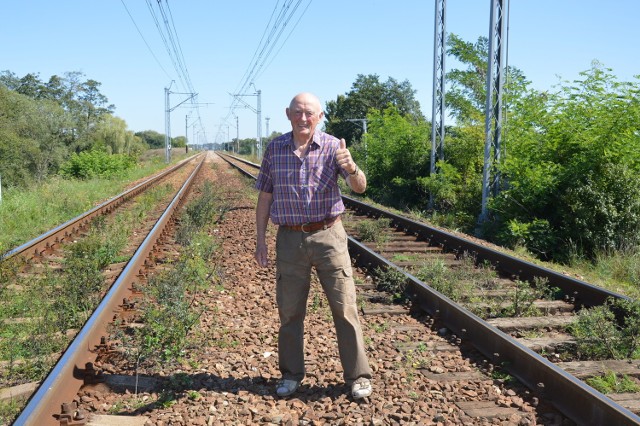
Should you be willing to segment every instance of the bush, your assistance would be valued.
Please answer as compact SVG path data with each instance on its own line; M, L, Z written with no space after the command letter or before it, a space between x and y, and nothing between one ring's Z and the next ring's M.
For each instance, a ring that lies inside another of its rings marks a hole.
M636 359L640 356L640 302L634 300L610 299L603 305L579 311L578 320L569 328L576 340L578 356L582 358L595 359L604 359L608 358L619 359L625 359L629 358Z
M78 154L74 153L71 157L61 168L60 172L62 176L67 177L81 179L88 179L96 177L111 177L134 167L136 163L135 159L129 155L119 154L110 155L104 152L98 151L85 151Z
M543 259L548 257L555 247L556 239L554 236L554 232L549 223L546 219L534 219L530 222L522 222L516 219L510 219L497 234L497 242L511 248L515 248L520 246L525 247L531 252L536 254Z
M563 224L560 230L566 240L573 237L580 236L583 250L586 255L591 258L599 251L613 251L638 247L640 243L640 178L637 173L625 165L619 164L606 164L598 171L589 173L582 182L578 182L568 190L563 198L562 209Z

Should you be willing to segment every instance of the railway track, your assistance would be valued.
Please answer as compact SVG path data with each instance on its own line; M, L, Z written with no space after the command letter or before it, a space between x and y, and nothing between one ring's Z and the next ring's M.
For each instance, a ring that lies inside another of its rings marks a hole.
M30 399L15 424L76 424L73 414L69 414L71 404L82 384L91 378L91 366L96 357L92 348L99 347L114 314L121 309L122 301L131 295L131 285L145 269L145 261L152 253L165 228L174 220L173 216L196 173L201 168L202 158L199 163L192 157L156 175L89 211L5 254L1 261L15 270L15 281L4 289L3 300L7 302L4 306L2 318L3 331L2 336L3 346L12 345L10 336L24 334L19 329L22 324L36 323L39 334L30 336L34 340L48 341L50 353L40 351L36 358L21 358L19 349L15 358L0 363L4 372L1 395L3 401ZM129 244L118 257L103 265L102 273L95 269L88 269L72 259L73 252L70 246L82 247L81 257L88 257L89 247L82 244L96 227L106 227L106 221L117 222L123 216L132 212L137 216L130 218L128 226L135 226L134 231L127 236ZM21 368L27 370L41 364L45 368L52 368L42 381L21 383L33 375L21 376L15 372ZM55 299L49 303L34 295L50 291L59 298L79 296L95 302L78 305ZM79 308L84 310L78 317L68 321L63 321L64 311ZM18 309L23 298L31 297L35 310ZM15 347L29 346L21 336ZM63 330L55 333L58 323L64 323ZM61 315L50 314L56 307L62 311ZM69 324L79 324L78 329L68 329ZM156 189L156 197L144 197ZM25 316L11 316L17 312ZM93 291L84 292L87 287Z
M469 343L486 357L491 369L499 365L539 396L549 401L564 415L579 424L640 424L639 393L630 392L606 396L584 383L587 379L612 373L635 380L640 376L640 361L630 359L593 361L574 359L576 342L567 331L576 321L580 309L603 305L610 299L627 300L626 297L504 253L478 242L437 229L345 196L343 200L348 211L343 220L350 235L350 251L357 263L368 270L391 271L396 282L391 289L408 293L414 303L430 317L430 321L456 341ZM246 176L256 176L260 166L235 157L222 155L225 160L242 169Z
M220 243L209 288L193 302L203 309L192 342L177 362L134 368L126 358L116 329L103 329L97 341L73 343L65 353L59 372L54 374L62 383L71 373L74 390L48 404L33 397L15 424L221 424L572 424L639 424L635 415L596 392L504 332L484 321L415 278L416 266L427 262L417 257L433 253L439 264L463 270L466 252L496 262L494 251L471 250L454 236L434 230L422 235L413 221L400 217L389 219L389 229L377 233L390 234L377 241L359 242L369 222L385 222L380 213L373 212L356 200L345 199L350 209L344 220L352 236L349 247L357 262L355 272L366 342L374 372L374 396L358 404L348 397L347 387L342 384L329 311L317 282L312 287L308 312L306 338L308 374L298 393L290 399L277 399L272 391L279 376L274 354L277 331L273 269L256 268L252 255L255 244L255 194L250 190L251 180L242 181L225 164L215 161L213 166L202 167L193 185L197 192L205 180L213 183L225 205L220 216L206 227L211 239ZM125 268L135 272L135 278L114 278L124 283L149 281L155 270L169 270L184 247L175 244L177 230L186 225L177 221L140 265ZM130 295L112 294L111 299L119 302L110 312L120 314L125 331L146 326L139 322L139 292ZM576 281L566 277L568 301L585 306L598 301L595 288L580 294L568 285ZM382 281L388 287L399 284L410 299L395 298L399 294L379 291ZM91 362L66 354L78 347L91 350ZM54 393L46 379L40 389L49 396ZM518 266L521 279L535 270ZM547 303L548 312L568 303ZM510 270L494 280L504 280L515 273ZM505 290L493 288L484 290L498 295ZM447 246L443 240L455 241L454 246ZM246 175L256 175L254 166ZM575 412L577 404L583 404L580 412ZM472 309L487 310L481 304ZM389 267L386 257L395 261ZM271 254L274 242L269 241Z

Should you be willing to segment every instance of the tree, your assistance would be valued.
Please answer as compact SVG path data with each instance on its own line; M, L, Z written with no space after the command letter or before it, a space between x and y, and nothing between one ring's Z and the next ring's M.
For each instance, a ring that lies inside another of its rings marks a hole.
M14 178L13 184L24 184L29 182L25 175L33 176L37 181L41 181L48 176L51 172L55 172L67 153L64 130L69 124L69 117L65 111L54 102L46 100L36 100L0 86L0 127L4 136L0 143L4 154L0 159L0 170L7 172ZM13 164L9 164L9 159L13 159Z
M8 71L4 71L0 76L0 83L12 90L36 100L50 100L61 106L70 116L69 128L63 131L68 146L76 152L90 148L92 143L91 134L98 122L105 116L113 113L115 106L108 104L108 98L102 94L99 89L101 83L91 79L83 81L84 74L78 71L65 73L63 78L53 75L47 83L42 82L38 74L28 74L20 78Z
M179 136L172 138L172 141L171 146L176 148L180 148L178 147L184 148L186 145L186 141L187 141L185 136Z
M466 65L466 69L453 69L446 73L446 80L449 85L446 95L446 107L447 113L453 116L457 123L481 125L484 123L484 110L486 98L486 82L488 47L488 38L479 36L477 43L473 44L465 41L455 34L449 34L447 42L447 54L452 56L461 64Z
M96 126L93 136L94 142L92 145L92 149L104 150L110 154L122 154L133 155L141 153L147 147L141 138L137 137L131 131L127 130L127 126L125 121L117 117L110 115L106 115Z
M146 130L144 131L137 132L134 134L138 137L152 149L164 148L165 144L165 135L153 130Z
M100 118L108 114L112 114L115 109L114 105L108 103L108 98L99 91L100 83L92 79L89 79L81 84L79 92L77 97L79 102L82 107L83 115L87 128L98 122Z
M358 152L357 161L364 165L369 181L369 192L372 197L386 204L398 207L417 206L424 206L426 202L425 198L419 196L419 178L428 175L430 157L429 153L430 147L427 143L430 132L429 125L425 122L417 124L411 122L411 118L401 114L397 108L390 106L382 111L371 110L367 118L370 122L369 131L366 137L367 147L365 159L363 152Z
M508 157L502 169L510 184L493 203L493 208L502 215L501 237L505 241L521 240L544 241L546 246L534 248L544 256L559 259L567 256L572 249L591 258L599 252L639 246L640 238L640 185L638 177L640 170L640 137L637 124L640 120L639 83L618 82L609 69L594 61L590 70L581 73L582 79L560 85L556 92L534 95L522 98L519 108L526 112L512 120L509 129L511 143ZM536 235L528 235L534 222Z
M379 80L379 76L375 74L365 76L360 73L353 84L350 92L344 95L339 95L335 101L328 101L326 105L325 114L327 120L326 124L326 131L340 138L345 138L348 144L361 140L363 133L363 127L360 123L348 121L352 119L365 119L370 111L374 110L381 111L391 105L395 107L399 114L409 116L412 122L417 123L424 121L424 117L420 109L419 103L415 98L415 91L407 80L401 83L390 77L383 84Z
M113 107L99 89L100 83L91 79L83 81L84 74L77 72L66 73L64 77L53 76L45 84L38 75L31 73L21 77L9 71L3 71L0 75L0 171L5 179L3 185L27 186L32 180L41 181L56 173L72 152L79 152L96 148L111 153L139 154L146 145L131 132L127 131L125 121L112 115Z

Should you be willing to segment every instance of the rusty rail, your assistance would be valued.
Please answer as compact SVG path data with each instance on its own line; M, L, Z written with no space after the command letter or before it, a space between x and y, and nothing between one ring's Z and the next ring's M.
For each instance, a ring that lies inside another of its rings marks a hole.
M115 313L119 311L119 304L131 294L131 284L135 282L145 269L145 261L154 250L166 227L174 217L204 161L204 157L196 167L130 260L121 274L111 287L98 307L84 325L74 340L66 350L52 370L32 396L14 424L30 426L79 425L85 422L74 410L72 402L85 380L93 377L92 363L96 360L96 349L103 343L103 336L107 335L107 328Z

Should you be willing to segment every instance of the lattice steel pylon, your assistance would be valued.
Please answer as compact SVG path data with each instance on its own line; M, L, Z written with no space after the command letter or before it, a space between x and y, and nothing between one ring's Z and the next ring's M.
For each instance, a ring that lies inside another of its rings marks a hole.
M434 37L433 83L432 112L431 146L430 167L430 173L433 177L437 172L436 161L444 159L445 116L445 68L446 46L446 0L435 0ZM429 204L431 209L433 206L433 196L431 193Z
M488 66L486 85L485 134L484 164L483 171L482 194L482 207L478 221L479 225L488 220L489 216L487 207L489 199L497 195L500 188L500 175L498 167L501 155L502 113L502 96L505 70L504 65L506 50L506 26L504 22L505 10L503 3L507 0L491 0Z

